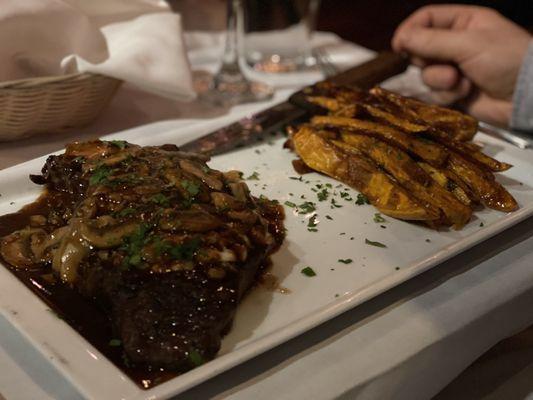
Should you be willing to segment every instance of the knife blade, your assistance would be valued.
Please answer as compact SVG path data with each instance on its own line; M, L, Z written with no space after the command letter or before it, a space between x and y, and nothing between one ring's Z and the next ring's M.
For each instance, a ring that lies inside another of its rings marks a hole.
M308 110L299 106L288 100L217 130L199 138L180 146L180 150L211 155L219 155L255 142L268 134L276 132L290 123L296 123L306 117ZM362 88L367 89L388 78L404 72L408 65L408 61L402 56L389 52L382 52L371 60L347 70L326 80L335 84L344 85L355 85Z

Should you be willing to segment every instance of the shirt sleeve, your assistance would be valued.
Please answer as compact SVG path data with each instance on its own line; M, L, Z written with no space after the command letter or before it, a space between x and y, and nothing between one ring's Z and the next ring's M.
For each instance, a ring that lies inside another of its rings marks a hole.
M513 97L513 107L511 119L511 127L515 129L527 131L533 131L533 42L531 42L520 70Z

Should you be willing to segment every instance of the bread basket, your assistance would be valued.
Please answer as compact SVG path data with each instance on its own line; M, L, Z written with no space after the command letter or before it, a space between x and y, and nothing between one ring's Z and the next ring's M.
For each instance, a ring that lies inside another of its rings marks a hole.
M31 78L0 83L0 141L9 141L40 133L50 133L67 128L83 126L93 121L110 101L122 82L114 78L92 73L77 73L63 76Z

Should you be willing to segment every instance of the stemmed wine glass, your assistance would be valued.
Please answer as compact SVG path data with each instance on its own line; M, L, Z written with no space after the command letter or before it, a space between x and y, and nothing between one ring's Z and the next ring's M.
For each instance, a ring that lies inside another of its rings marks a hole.
M244 13L242 4L242 0L228 0L227 29L225 47L220 68L213 78L208 90L200 94L200 99L212 104L224 106L229 106L243 103L269 100L273 95L273 90L269 85L259 82L249 80L244 74L241 66L243 62L242 47L242 37L244 30Z

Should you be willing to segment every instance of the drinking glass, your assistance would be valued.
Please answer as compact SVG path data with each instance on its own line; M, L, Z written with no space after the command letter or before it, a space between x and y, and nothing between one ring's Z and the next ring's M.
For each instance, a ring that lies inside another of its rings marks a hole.
M245 55L248 65L261 72L278 73L299 71L314 67L316 63L311 52L310 36L314 28L317 13L321 0L242 0L246 17L245 32Z
M273 96L273 89L269 86L263 83L249 80L244 74L242 68L243 59L242 50L242 42L244 17L242 4L242 0L228 0L228 6L226 40L225 47L220 68L213 78L209 88L206 92L200 94L200 98L205 101L218 105L227 106L243 103L268 100Z

